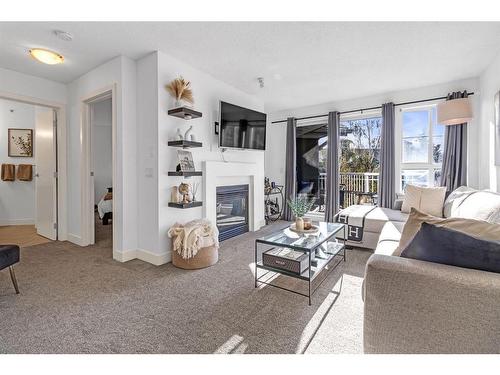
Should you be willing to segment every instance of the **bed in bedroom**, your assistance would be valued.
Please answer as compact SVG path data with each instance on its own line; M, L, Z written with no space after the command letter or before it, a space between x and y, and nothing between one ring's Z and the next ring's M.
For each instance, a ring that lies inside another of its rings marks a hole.
M107 225L109 224L109 220L112 220L112 188L107 188L108 192L102 196L102 197L97 205L97 209L99 217L102 221L103 225Z

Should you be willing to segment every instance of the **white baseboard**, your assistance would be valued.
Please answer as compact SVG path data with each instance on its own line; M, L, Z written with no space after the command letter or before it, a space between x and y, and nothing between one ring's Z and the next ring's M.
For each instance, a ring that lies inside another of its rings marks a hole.
M67 239L68 241L73 243L79 246L85 246L81 237L70 233L67 234Z
M158 254L153 253L147 250L141 249L135 250L127 250L122 252L118 251L113 251L113 259L114 259L120 262L125 262L129 261L133 259L138 259L158 266L167 263L171 261L171 253L169 252Z
M137 258L137 252L136 250L132 250L120 251L113 250L113 259L120 262L126 262Z
M156 254L144 249L139 249L135 252L137 252L137 258L146 262L156 265L160 265L165 264L171 261L171 251L160 254Z
M0 219L0 226L5 226L24 225L34 225L35 223L34 219Z

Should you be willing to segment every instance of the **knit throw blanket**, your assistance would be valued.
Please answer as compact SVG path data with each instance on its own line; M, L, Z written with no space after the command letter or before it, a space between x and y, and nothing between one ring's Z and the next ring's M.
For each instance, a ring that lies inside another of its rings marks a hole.
M219 246L218 239L218 229L212 225L210 221L204 219L191 221L183 225L178 223L173 225L168 232L168 236L173 239L173 250L177 252L183 259L190 259L196 255L205 242L205 237L209 237L210 241L217 247Z

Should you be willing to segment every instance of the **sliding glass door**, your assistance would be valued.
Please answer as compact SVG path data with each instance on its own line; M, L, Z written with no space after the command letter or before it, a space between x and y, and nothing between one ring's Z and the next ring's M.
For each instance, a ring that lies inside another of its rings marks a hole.
M360 115L349 117L341 117L340 128L340 202L341 209L354 204L376 204L379 172L380 154L380 139L382 120L379 113L373 113L368 115Z
M382 119L379 112L347 117L341 117L340 126L340 179L339 192L341 209L354 204L376 204L379 172L380 138ZM327 123L318 123L312 125L298 126L296 131L297 169L297 193L303 195L307 195L310 199L314 199L315 203L312 209L312 213L323 213L325 208L326 194L326 174L331 173L327 169Z
M314 124L316 125L300 126L297 127L296 152L297 158L296 162L297 168L297 192L302 195L306 195L315 201L312 212L324 212L325 196L326 191L325 188L327 160L327 124Z

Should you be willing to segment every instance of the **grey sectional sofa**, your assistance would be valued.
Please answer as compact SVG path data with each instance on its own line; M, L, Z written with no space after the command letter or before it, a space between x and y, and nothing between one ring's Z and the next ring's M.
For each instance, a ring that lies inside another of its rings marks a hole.
M366 238L365 247L373 246L373 236L377 237L374 253L367 262L363 291L364 307L364 353L500 353L500 274L402 258L395 254L407 216L399 211L377 208L377 212L372 214L373 222L365 221L365 229L368 234L373 230L374 235ZM487 191L477 191L464 187L452 193L444 204L444 216L471 218L500 223L500 194Z

